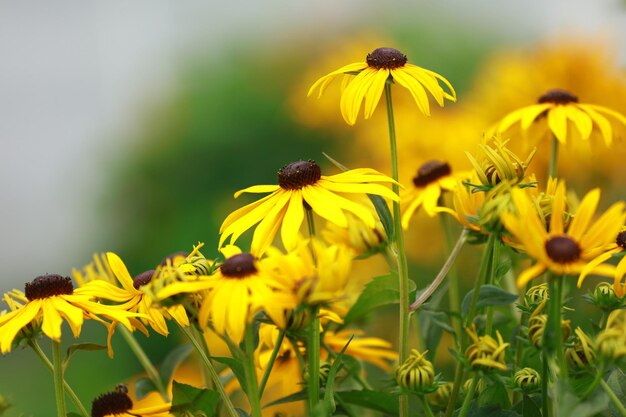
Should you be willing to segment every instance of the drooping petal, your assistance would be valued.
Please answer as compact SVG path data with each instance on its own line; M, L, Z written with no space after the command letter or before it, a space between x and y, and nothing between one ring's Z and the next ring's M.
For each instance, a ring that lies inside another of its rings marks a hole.
M24 305L25 306L4 316L7 320L0 328L0 350L4 353L11 351L13 341L18 332L37 317L42 307L42 300L36 299Z
M544 112L551 107L551 104L543 103L545 104L538 104L529 106L521 109L521 114L520 125L523 130L528 129L533 122L534 122L536 118Z
M577 285L580 288L585 279L593 269L597 266L610 259L614 253L620 252L620 249L614 249L604 253L587 263L587 265L583 269L580 275L578 280Z
M50 302L55 309L61 314L65 317L73 333L74 337L78 337L80 334L83 322L84 314L83 310L72 305L67 302L61 297L51 297Z
M374 76L370 86L367 91L365 96L364 115L364 119L369 119L374 112L381 98L389 73L386 71L378 71Z
M183 282L179 282L173 283L168 285L157 293L157 298L161 300L165 299L177 294L184 293L198 293L196 292L207 290L215 286L215 280L218 278L213 277L201 280Z
M558 141L562 143L566 143L567 135L567 115L566 111L563 106L559 105L552 107L548 112L548 125L550 129L553 133Z
M624 211L624 202L619 201L613 204L589 227L587 232L581 238L580 243L583 249L583 256L596 256L586 253L587 250L597 248L613 242L620 230L626 218L626 214Z
M356 63L348 64L318 79L310 88L307 94L309 96L317 89L319 89L318 99L322 95L325 89L330 82L336 77L342 74L350 72L355 72L360 71L367 68L368 64L365 62L358 62Z
M43 315L42 330L51 340L59 342L61 337L61 332L62 318L60 314L56 309L52 301L52 298L42 299L42 311Z
M107 256L107 261L112 271L115 275L120 283L126 290L136 294L137 290L133 286L133 280L130 275L125 265L118 255L112 252L108 252L106 256Z
M430 109L428 97L423 86L416 79L405 73L395 69L390 71L395 82L409 90L421 112L426 116L430 116Z
M296 247L298 233L304 219L304 208L301 190L293 190L282 224L281 233L281 238L284 245L287 250L291 250Z
M312 186L307 186L302 189L303 198L313 209L315 213L329 221L336 224L341 227L347 227L348 223L344 213L337 207L329 203L325 200L323 195L320 195L319 188Z
M601 114L596 111L592 108L585 105L579 105L578 107L587 113L592 120L598 128L601 134L606 146L610 146L612 142L613 130L610 122Z
M234 194L234 198L238 198L241 194L246 193L272 193L280 188L280 186L278 185L255 185L238 191Z
M533 266L523 271L518 277L517 282L517 286L519 290L525 287L527 283L545 271L546 266L540 263L538 263Z
M220 229L221 234L218 246L222 246L226 239L231 236L230 242L234 243L244 232L252 227L266 217L285 193L282 189L268 196L247 206L242 207L229 215L222 225Z
M566 200L565 183L561 182L557 187L552 206L552 211L550 219L550 234L555 235L560 235L564 234L564 219Z
M257 227L254 232L250 252L258 256L262 255L265 251L272 243L277 232L284 218L292 192L285 192L278 195L276 199L276 203Z
M366 94L376 79L377 70L367 68L359 73L351 83L345 89L341 96L340 103L340 110L345 121L350 125L354 125L358 116L359 111Z
M568 118L573 121L576 127L580 133L582 140L588 140L590 136L593 129L593 125L591 117L586 113L578 108L574 106L565 106L566 113Z
M359 184L337 183L320 179L316 185L330 191L346 193L367 194L373 194L382 196L394 201L399 201L399 196L385 186L378 184Z

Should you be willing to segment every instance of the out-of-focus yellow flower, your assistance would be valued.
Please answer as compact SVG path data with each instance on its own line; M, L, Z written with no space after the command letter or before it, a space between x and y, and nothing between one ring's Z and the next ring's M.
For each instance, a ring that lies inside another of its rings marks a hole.
M478 336L475 325L473 323L471 329L466 327L466 331L471 338L472 342L465 351L465 356L473 368L478 369L491 369L506 370L505 353L506 348L511 344L505 343L500 333L496 331L497 341L489 335Z
M535 205L523 189L515 189L511 191L516 213L507 212L502 214L502 220L506 228L523 247L527 254L537 261L536 264L522 272L518 278L516 285L520 288L547 269L557 274L580 274L590 261L604 251L614 238L622 225L626 216L623 202L614 203L597 221L592 222L600 197L600 189L594 189L584 197L567 230L565 230L563 220L565 209L565 184L560 182L553 202L548 231L541 221ZM613 274L614 268L608 266L601 265L594 267L593 272L609 276Z
M396 381L401 388L422 394L434 392L437 388L435 382L435 374L433 364L425 358L428 351L421 353L413 348L408 358L396 368L394 375Z
M586 297L590 301L597 307L605 311L608 312L621 307L624 301L622 297L617 296L616 292L611 284L606 282L600 282L595 287L592 294Z
M444 106L444 98L456 102L456 94L451 84L443 77L436 73L408 63L407 57L399 51L393 48L379 48L368 54L365 62L357 62L342 67L317 80L308 91L309 96L318 89L320 97L329 83L335 78L343 75L342 87L343 91L340 102L341 113L345 121L350 125L355 124L361 105L365 100L364 113L366 119L371 117L382 95L386 83L391 81L400 85L409 90L421 112L426 115L430 115L430 107L426 90L432 95L440 106ZM450 92L447 92L440 86L439 81L443 82Z
M281 227L281 238L284 246L289 250L296 247L300 228L305 218L304 204L308 204L315 213L341 227L347 227L348 223L344 211L351 212L362 220L369 227L374 228L376 223L375 217L367 207L345 197L344 194L353 195L375 194L399 202L399 197L389 189L378 183L395 183L394 180L372 169L363 168L351 170L333 176L323 176L320 168L313 160L294 162L283 167L278 173L278 185L261 185L249 187L235 193L235 198L244 193L271 193L271 194L232 213L225 219L220 229L221 236L219 246L223 244L227 237L231 237L230 242L234 243L245 231L259 223L254 233L250 252L260 256L272 243L277 232Z
M599 354L608 359L613 360L619 360L626 357L626 310L619 309L611 312L608 317L605 329L598 333L595 342Z
M378 217L372 204L368 202L363 202L363 205L369 208L375 216L376 222L373 228L369 227L360 219L350 213L346 213L347 227L340 227L332 222L326 222L325 228L321 232L322 237L331 244L342 245L346 246L354 250L355 254L359 256L375 250L380 247L387 239L386 233L382 224Z
M457 184L453 196L453 209L442 207L437 208L438 211L445 212L452 215L461 225L470 230L477 232L481 232L482 228L479 221L480 217L480 209L485 204L486 192L473 192L472 187L457 179ZM477 175L473 175L469 180L477 179Z
M198 322L203 328L207 326L210 318L215 330L221 334L226 334L236 343L240 343L243 339L246 326L258 310L264 310L273 321L284 327L284 309L294 308L293 299L287 292L287 288L278 281L272 278L262 260L257 260L251 253L244 253L237 247L230 245L221 249L226 259L212 276L198 276L197 279L184 282L172 283L161 290L157 295L160 300L182 293L202 293L203 297L198 314Z
M442 407L446 407L449 402L452 391L454 386L454 382L446 382L438 385L436 391L427 395L426 398L429 403L434 406L444 408Z
M364 337L364 332L360 330L345 329L337 332L327 331L324 334L324 344L334 352L339 353L353 336L353 338L346 350L345 354L375 365L384 370L389 370L390 366L389 362L397 360L399 354L392 350L392 344L384 339L373 337Z
M525 294L524 301L526 306L534 309L543 302L549 298L549 288L547 283L543 283L530 287Z
M582 368L593 364L595 360L595 350L593 341L589 337L579 326L575 330L576 339L573 347L567 348L565 352L566 357L571 365L577 368Z
M614 255L621 252L626 251L626 226L622 226L614 242L605 247L606 251L598 256L590 262L580 275L578 282L578 287L580 287L588 274L592 272L594 268L610 259ZM626 284L621 282L625 274L626 276L626 256L624 256L617 265L614 275L614 281L613 286L615 293L618 297L623 297L626 293Z
M91 413L92 417L122 417L145 416L163 417L172 416L169 412L171 407L170 403L141 408L133 408L133 402L128 394L128 390L125 385L120 385L113 391L102 394L93 400Z
M407 229L415 211L422 207L428 215L432 217L438 214L437 207L441 196L444 191L455 191L459 180L465 180L469 178L469 172L464 172L452 173L451 167L447 162L436 160L430 160L421 165L418 169L412 181L413 185L407 192L402 195L401 203L404 206L402 220L403 229Z
M467 156L474 168L482 185L490 187L496 186L502 182L508 182L512 184L517 184L526 178L526 171L535 154L536 150L535 148L524 161L506 147L507 143L497 136L493 141L493 147L485 143L479 145L479 151L476 159L471 153L466 152Z
M548 319L548 315L544 313L545 304L546 305L549 298L545 298L534 310L529 318L528 325L528 336L532 344L538 349L542 348L544 334ZM568 339L571 332L570 320L561 320L561 332L563 343Z

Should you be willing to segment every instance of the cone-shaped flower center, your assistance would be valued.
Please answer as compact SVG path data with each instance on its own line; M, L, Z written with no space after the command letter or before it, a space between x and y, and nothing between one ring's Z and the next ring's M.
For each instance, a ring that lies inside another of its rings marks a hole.
M123 414L132 409L133 405L132 401L128 395L121 390L116 390L116 391L105 393L96 398L92 403L91 417L102 417Z
M578 97L574 95L568 91L561 89L554 89L547 92L538 99L538 103L546 103L563 104L567 104L573 102L579 102Z
M624 230L619 233L618 234L616 240L616 244L621 247L625 249L626 249L626 230Z
M253 255L249 253L240 253L229 258L219 267L223 276L233 278L242 278L257 272L255 265L255 259Z
M404 66L407 62L407 57L395 48L379 48L367 55L366 61L368 66L378 70L383 69L393 69Z
M309 160L307 161L297 161L289 164L281 168L278 172L278 180L280 188L287 190L294 190L303 188L305 186L315 184L321 177L321 169L314 160Z
M429 184L441 178L451 174L451 168L449 164L445 162L436 160L432 160L425 163L418 169L417 174L413 179L414 185L419 188L424 187Z
M49 274L40 276L25 285L25 295L30 301L47 298L59 295L69 295L73 294L73 285L71 280L69 277L65 277L55 274Z
M133 282L133 287L138 290L141 286L147 285L151 281L153 276L155 272L156 271L152 269L144 272L134 277Z
M565 264L573 262L579 259L581 254L581 250L577 242L567 236L557 236L549 239L545 244L545 248L548 256L554 261L561 264Z

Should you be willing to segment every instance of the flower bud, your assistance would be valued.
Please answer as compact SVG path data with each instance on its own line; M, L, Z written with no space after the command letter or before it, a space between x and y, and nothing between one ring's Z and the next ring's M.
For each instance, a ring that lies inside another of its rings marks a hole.
M530 288L526 293L524 297L524 301L526 306L532 308L533 310L545 300L549 298L549 291L547 282L542 284L536 285Z
M487 370L493 369L506 370L505 355L505 350L510 344L504 342L500 333L496 331L497 341L489 335L482 336L478 336L476 330L475 325L472 325L472 329L465 329L474 343L469 345L465 352L465 356L473 368Z
M400 387L414 392L423 393L429 393L436 390L434 367L431 362L424 357L428 351L421 353L414 348L411 353L404 363L397 367L395 371L395 379Z
M435 391L427 395L426 398L429 403L434 406L443 408L447 406L455 383L449 382L440 384Z
M618 308L622 305L623 299L616 295L614 287L610 284L606 282L600 282L595 288L592 294L589 298L594 305L603 310L607 311L611 311Z
M566 349L565 354L568 361L574 368L583 368L595 362L595 354L592 340L588 337L580 327L575 328L576 340L574 346Z
M626 310L614 310L609 315L605 329L598 334L595 341L598 354L607 359L616 361L626 357Z
M519 370L514 374L513 380L516 387L527 393L530 393L535 391L540 387L541 383L541 378L538 372L531 368L526 367Z

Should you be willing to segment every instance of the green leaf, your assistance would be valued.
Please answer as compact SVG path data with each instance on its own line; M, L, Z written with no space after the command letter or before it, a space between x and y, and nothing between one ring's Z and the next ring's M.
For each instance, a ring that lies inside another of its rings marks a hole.
M69 412L68 414L67 412L67 417L84 417L81 415L73 412Z
M308 392L306 388L304 390L291 394L273 401L265 405L264 408L276 405L294 402L300 401L304 400L308 398Z
M483 285L480 289L477 304L477 308L487 306L507 305L512 303L518 299L518 295L511 294L498 287L491 285ZM462 311L466 316L469 312L474 290L472 289L465 296L462 303Z
M70 360L72 355L78 350L91 351L96 351L103 350L107 349L107 346L93 343L81 343L77 344L73 344L68 346L65 358L63 363L63 367L66 368Z
M522 417L542 417L542 413L539 406L533 401L534 400L525 394L522 401Z
M492 282L499 283L502 278L510 271L512 267L512 263L509 261L502 261L496 266L494 275L494 281Z
M247 392L247 387L245 373L245 369L243 363L239 360L234 358L226 357L211 357L210 359L223 364L230 368L233 373L239 382L241 387L244 392Z
M239 408L235 408L236 411L240 417L251 417L247 412Z
M337 373L342 368L344 353L353 339L354 335L353 334L335 358L328 374L326 383L324 396L322 404L323 404L322 412L321 416L325 417L334 414L336 407L334 396L334 384Z
M506 388L502 382L496 381L492 381L492 383L488 384L485 388L480 394L478 398L478 403L480 406L495 405L499 406L505 409L510 408L511 405L509 399L508 393Z
M138 400L142 399L151 392L158 390L153 381L146 377L142 377L137 380L134 385L135 390L135 394Z
M191 344L184 344L172 350L165 358L161 364L160 371L160 377L162 382L164 386L168 385L174 373L179 366L189 355L192 350Z
M606 382L613 391L622 404L626 404L626 376L622 370L618 368L612 372ZM619 415L618 411L612 402L609 407L615 415Z
M486 406L484 407L475 407L471 408L467 414L467 417L523 417L518 413L514 411L502 409L500 406ZM458 412L454 414L458 416Z
M344 391L336 392L335 395L344 403L355 405L374 410L387 414L394 415L399 415L398 395L386 392L363 390L354 390L352 391Z
M365 288L355 303L344 318L344 325L356 321L369 313L374 309L382 306L399 303L399 283L397 274L391 272L390 274L377 277L367 284ZM415 285L413 281L409 281L409 289L412 294L415 290Z
M208 417L213 417L216 413L219 400L219 394L215 391L193 387L193 386L173 381L173 397L171 411L174 416L179 417L185 416L191 413L203 412Z
M604 392L599 392L589 397L583 403L578 397L566 384L561 381L558 381L556 389L557 393L556 410L556 416L579 417L591 417L602 411L606 410L609 405L609 400L607 396Z
M374 206L380 220L386 233L388 241L393 241L394 232L393 219L392 215L386 202L384 198L380 196L371 194L367 194L371 201Z

